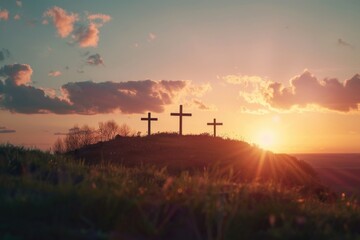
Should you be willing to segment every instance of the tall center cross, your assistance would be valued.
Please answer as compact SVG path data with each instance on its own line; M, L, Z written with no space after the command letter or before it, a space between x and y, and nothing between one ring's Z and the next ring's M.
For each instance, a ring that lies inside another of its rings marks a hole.
M192 114L190 113L183 113L183 107L181 104L180 107L179 113L171 113L171 116L179 116L179 135L182 135L182 117L185 116L192 116Z
M224 123L220 123L216 122L216 118L214 118L212 123L207 123L207 125L212 125L213 127L214 134L213 132L214 137L216 137L216 126L224 125L222 124Z
M148 117L146 118L141 118L142 121L148 121L148 136L151 135L151 121L156 121L159 119L157 118L151 118L151 114L152 113L148 112Z

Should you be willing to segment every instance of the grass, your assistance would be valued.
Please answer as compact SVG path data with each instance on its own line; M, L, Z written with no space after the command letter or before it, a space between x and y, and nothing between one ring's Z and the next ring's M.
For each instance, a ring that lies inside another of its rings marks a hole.
M26 149L4 144L0 149L0 239L123 239L127 240L140 239L206 239L214 240L229 239L360 239L360 209L356 199L349 199L345 196L325 200L318 194L311 194L301 186L287 187L274 182L248 183L234 182L230 176L225 176L214 169L199 170L194 172L183 171L173 175L164 167L145 165L130 167L119 164L114 165L108 164L87 165L82 161L63 156L57 156L39 151Z

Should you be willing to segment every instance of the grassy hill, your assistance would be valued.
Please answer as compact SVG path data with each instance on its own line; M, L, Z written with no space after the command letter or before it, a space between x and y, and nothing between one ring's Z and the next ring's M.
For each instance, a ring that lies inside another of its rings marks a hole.
M78 150L73 153L76 158L85 160L85 163L96 164L103 162L128 166L139 166L140 164L151 165L155 165L159 167L166 167L170 173L178 173L185 170L191 172L209 169L216 172L222 176L228 176L234 181L242 182L263 181L274 181L292 185L304 185L315 184L317 180L315 171L306 163L286 154L275 154L271 152L260 149L242 141L225 139L219 137L215 138L207 135L192 135L180 136L176 134L167 134L163 133L145 137L118 137L111 141L94 144Z
M84 157L83 160L8 145L0 147L0 239L116 239L133 240L156 239L211 239L215 240L230 239L360 239L360 209L357 200L343 196L336 197L316 183L313 173L308 173L308 166L293 158L262 151L242 142L198 136L187 136L180 139L174 136L167 135L138 138L120 138L110 142L93 145L77 151L78 157ZM287 169L282 167L293 168L290 179L299 174L305 174L300 179L309 178L307 188L315 191L304 191L304 186L297 180L289 183L279 178L271 179ZM249 181L254 177L252 161L259 163L262 158L262 167L268 169L278 161L270 174L260 171L258 181ZM204 143L202 150L194 146L194 142ZM162 147L171 147L176 153ZM223 167L230 167L224 172L220 171ZM193 158L187 160L188 155L193 153ZM198 167L186 168L194 163ZM191 148L196 148L199 152L192 152ZM244 179L245 168L249 172ZM238 160L241 164L232 164ZM167 159L166 164L161 160Z

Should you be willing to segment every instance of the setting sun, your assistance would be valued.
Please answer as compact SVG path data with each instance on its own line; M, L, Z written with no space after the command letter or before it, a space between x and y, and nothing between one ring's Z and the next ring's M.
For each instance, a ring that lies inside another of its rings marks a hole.
M259 145L262 148L269 150L273 150L276 144L276 139L277 141L276 135L273 131L269 130L264 130L260 132L259 132L257 136L256 135L255 143Z

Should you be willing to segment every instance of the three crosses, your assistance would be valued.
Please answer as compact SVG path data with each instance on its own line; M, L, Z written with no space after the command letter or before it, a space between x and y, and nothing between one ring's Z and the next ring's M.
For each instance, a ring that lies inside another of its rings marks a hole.
M169 115L174 116L178 116L179 118L179 135L182 135L182 117L185 116L192 116L192 114L190 113L183 113L183 106L181 105L178 113L172 113ZM150 112L148 112L148 117L146 118L141 118L142 121L148 121L148 135L151 135L151 121L158 121L158 118L152 118ZM215 138L216 136L216 127L224 124L216 122L216 119L214 118L213 122L209 123L206 124L208 125L212 125L214 130L213 134Z

